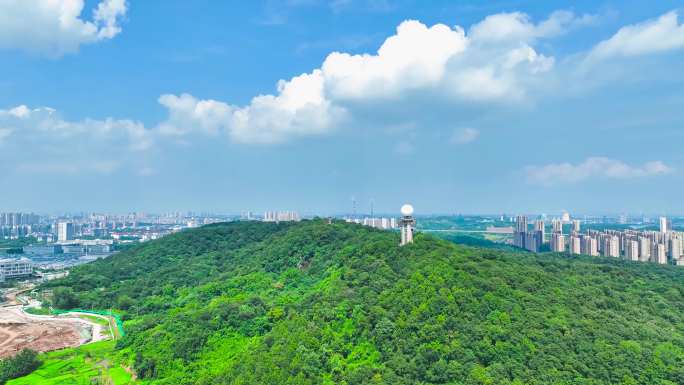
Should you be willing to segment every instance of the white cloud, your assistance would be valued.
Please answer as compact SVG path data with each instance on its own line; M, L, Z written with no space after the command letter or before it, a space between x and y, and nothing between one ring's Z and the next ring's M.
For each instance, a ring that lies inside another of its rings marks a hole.
M61 118L55 109L44 107L31 109L24 105L5 110L0 109L0 125L4 131L3 137L5 142L12 141L23 143L49 143L53 144L62 143L66 144L87 141L101 142L112 145L121 146L118 148L138 151L149 149L153 143L153 137L150 131L140 122L122 119L107 118L103 120L85 119L78 121L69 121Z
M86 20L81 18L84 6L84 0L0 0L0 49L13 49L42 54L52 57L57 57L78 51L81 45L112 38L121 32L120 19L127 13L127 5L125 0L102 0L93 11L92 20Z
M621 161L603 157L590 157L581 163L577 164L565 163L551 164L543 166L531 166L526 168L526 173L528 182L545 185L551 185L565 183L573 183L592 178L627 179L638 178L668 174L674 171L670 166L668 166L661 161L655 161L647 162L639 166L632 166Z
M175 95L166 94L159 97L158 102L169 110L169 118L164 122L160 124L158 128L161 133L167 135L184 135L194 131L200 131L206 134L215 135L219 133L226 125L233 111L232 107L224 103L213 100L198 100L189 94Z
M678 23L678 15L676 11L671 11L655 19L632 25L625 26L610 38L599 43L595 46L588 56L588 60L597 60L615 57L628 57L669 51L684 48L684 24Z
M323 81L321 72L317 70L310 74L303 74L288 81L279 81L278 86L278 95L261 95L254 97L248 106L240 107L213 100L200 100L188 94L177 95L162 95L158 101L169 110L169 118L158 126L160 133L170 135L184 135L192 132L214 134L224 129L232 140L239 143L257 143L264 144L281 142L292 137L321 134L326 133L333 129L334 123L343 118L344 110L334 106L323 95Z
M584 15L579 17L569 11L560 10L551 14L549 18L535 25L530 20L529 15L519 12L494 14L486 17L483 21L471 27L468 35L473 39L482 42L527 42L542 38L548 38L560 35L565 33L569 30L578 27L594 23L597 17L593 15Z
M473 26L468 37L462 27L437 24L430 27L415 20L404 21L397 28L396 34L387 38L375 54L354 54L334 52L327 56L319 69L277 83L277 93L255 96L247 106L238 106L215 100L203 100L189 94L160 96L159 102L169 110L169 117L157 127L162 134L179 136L194 133L215 134L224 130L235 143L278 143L293 137L324 134L364 119L358 111L374 103L389 106L398 112L415 107L415 100L429 100L448 105L485 102L514 103L525 99L530 89L536 87L542 76L553 68L554 59L537 52L531 45L537 39L554 36L577 24L584 23L587 17L579 18L568 12L555 12L549 19L534 25L525 14L517 13L495 15Z
M62 117L57 110L45 107L31 108L24 105L0 110L0 158L6 168L3 172L13 172L31 174L50 174L68 176L74 176L83 174L102 175L109 175L121 170L135 171L141 168L148 167L156 155L155 133L140 122L131 120L110 118L69 120Z
M409 20L400 24L395 35L388 38L378 50L376 55L365 54L361 55L352 55L345 53L334 52L327 57L322 66L322 74L326 88L326 92L331 98L343 100L347 99L398 98L405 91L435 86L442 81L447 69L446 65L450 58L465 51L469 43L461 26L453 28L440 24L429 27L415 20Z
M451 138L451 143L458 144L464 144L469 143L475 140L479 137L479 130L471 128L462 128L464 129L459 129L454 132Z

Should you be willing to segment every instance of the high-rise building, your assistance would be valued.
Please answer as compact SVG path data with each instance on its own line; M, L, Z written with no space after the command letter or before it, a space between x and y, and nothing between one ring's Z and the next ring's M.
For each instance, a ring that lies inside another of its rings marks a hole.
M545 224L543 220L536 220L534 223L535 240L537 252L541 250L541 247L545 240Z
M682 239L678 236L674 236L670 239L669 248L669 254L672 260L676 261L681 257L682 253Z
M660 233L666 233L670 230L668 226L668 219L665 217L660 217L659 220Z
M581 254L581 238L578 236L574 235L570 237L569 242L569 250L571 254Z
M554 233L558 233L562 234L563 231L562 226L562 221L556 219L552 221L552 232Z
M590 235L586 235L582 237L581 250L582 254L593 256L599 256L598 247L598 240Z
M580 231L580 220L576 219L572 221L572 231L579 233Z
M400 245L403 246L410 243L413 243L413 233L416 222L413 216L414 209L412 205L408 204L404 204L401 208L401 213L402 217L400 219L401 242Z
M646 237L640 237L639 240L639 260L643 262L646 262L650 260L652 247L651 244L652 243L650 239Z
M620 257L619 238L616 236L609 235L609 236L604 237L602 251L604 256L615 257Z
M565 250L565 238L563 234L562 233L554 232L551 237L551 250L554 252L564 252Z
M514 236L514 245L521 248L525 248L526 236L528 225L526 216L520 216L520 215L516 217L516 224Z
M282 222L295 221L299 221L300 219L299 213L292 211L267 211L264 213L263 222Z
M526 250L536 253L540 251L539 243L537 235L538 233L535 231L531 231L524 234L525 236L525 241L524 245Z
M69 222L59 222L57 225L57 237L59 242L63 242L73 240L74 232L74 228L73 223Z
M654 243L653 246L652 254L652 258L656 263L663 264L667 264L667 257L665 245L661 243Z
M639 259L639 249L640 251L639 242L636 240L627 240L625 243L625 258L628 260L634 261L638 261Z

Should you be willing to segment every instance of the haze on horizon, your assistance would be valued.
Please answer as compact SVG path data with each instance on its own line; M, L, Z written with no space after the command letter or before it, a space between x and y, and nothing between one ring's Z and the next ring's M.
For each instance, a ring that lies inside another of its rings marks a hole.
M154 212L187 210L229 212L287 209L320 214L350 212L354 196L360 211L367 211L372 199L376 212L396 212L404 202L413 202L417 213L595 213L682 214L680 192L684 186L684 156L681 150L684 129L684 9L679 1L579 1L570 9L565 2L471 2L391 0L318 0L235 2L134 2L122 0L4 1L0 4L0 211L71 212L79 211Z

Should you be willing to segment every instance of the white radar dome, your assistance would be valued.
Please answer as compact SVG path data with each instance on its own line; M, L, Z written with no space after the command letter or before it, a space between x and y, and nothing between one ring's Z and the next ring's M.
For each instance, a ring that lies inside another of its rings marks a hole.
M401 214L404 216L410 216L413 214L414 210L413 206L409 204L404 204L401 208Z

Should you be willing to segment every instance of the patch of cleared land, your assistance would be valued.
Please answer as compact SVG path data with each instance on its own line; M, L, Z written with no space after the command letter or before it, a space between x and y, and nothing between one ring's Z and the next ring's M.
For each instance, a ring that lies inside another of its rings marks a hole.
M39 352L44 352L78 346L93 341L98 341L109 337L109 329L100 322L68 315L58 317L54 316L34 315L28 314L23 311L21 306L0 307L0 358L13 355L25 348L33 349Z

